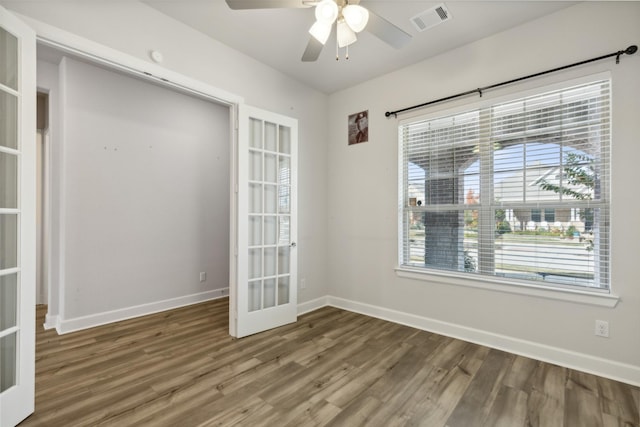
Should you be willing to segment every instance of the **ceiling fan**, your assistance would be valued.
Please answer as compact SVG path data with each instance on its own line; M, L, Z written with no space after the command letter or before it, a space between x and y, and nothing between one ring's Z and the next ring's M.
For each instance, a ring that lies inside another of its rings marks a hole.
M317 60L335 24L336 24L337 48L347 48L346 58L348 59L348 46L357 41L356 33L365 30L398 50L410 41L411 35L385 19L360 5L360 0L225 0L229 7L234 10L245 9L290 8L307 8L315 6L316 21L309 30L310 36L307 46L301 58L303 62L312 62Z

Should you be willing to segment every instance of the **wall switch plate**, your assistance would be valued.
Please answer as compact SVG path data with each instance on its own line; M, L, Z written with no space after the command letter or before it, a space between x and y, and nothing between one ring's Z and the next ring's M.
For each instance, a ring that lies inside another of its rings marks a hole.
M199 275L200 279L199 278L200 282L205 282L206 280L206 272L200 272L200 277Z
M606 321L600 320L596 320L595 323L595 335L598 336L605 337L609 337L609 323Z
M300 288L302 289L306 289L306 278L302 278L300 282Z

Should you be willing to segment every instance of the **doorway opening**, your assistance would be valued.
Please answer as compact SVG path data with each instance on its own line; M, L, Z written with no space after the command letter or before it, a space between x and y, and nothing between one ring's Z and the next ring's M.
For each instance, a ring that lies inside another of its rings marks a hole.
M38 302L49 304L44 326L63 333L228 295L229 285L232 159L234 105L153 79L39 43L38 48L38 86L43 93L46 122L38 125L42 148L42 221L38 222L42 237L38 257L42 280L38 282ZM131 95L124 103L117 100Z
M49 99L48 93L43 92L37 92L36 141L36 305L48 304L48 264L49 260L48 241L48 236L49 224L47 223L48 213L48 186L49 180L47 179L49 164L47 160L49 148L48 147Z

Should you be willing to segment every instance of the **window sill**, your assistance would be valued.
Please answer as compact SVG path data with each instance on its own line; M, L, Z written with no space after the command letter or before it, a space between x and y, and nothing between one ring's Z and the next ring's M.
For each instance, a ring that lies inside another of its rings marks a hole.
M395 270L398 277L423 281L429 281L488 290L536 297L611 308L615 307L620 299L619 296L608 294L561 288L556 288L494 278L478 277L471 279L452 274L432 270L426 271L416 268L397 266Z

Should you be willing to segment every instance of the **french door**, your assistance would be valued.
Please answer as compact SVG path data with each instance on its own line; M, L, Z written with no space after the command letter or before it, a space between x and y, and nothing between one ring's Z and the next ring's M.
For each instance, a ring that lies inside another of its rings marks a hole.
M35 242L36 227L35 218L35 154L36 130L35 115L36 93L36 53L35 33L0 6L0 426L14 426L34 411L35 352L35 265L36 261Z
M231 310L230 332L233 336L242 337L297 321L297 223L296 200L297 178L297 120L243 105L239 109L238 144L237 150L236 235L235 263L231 270L236 282L232 283Z

